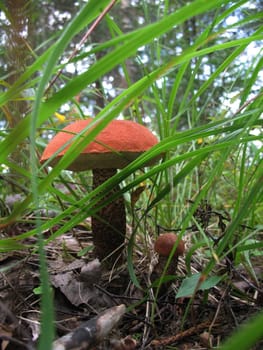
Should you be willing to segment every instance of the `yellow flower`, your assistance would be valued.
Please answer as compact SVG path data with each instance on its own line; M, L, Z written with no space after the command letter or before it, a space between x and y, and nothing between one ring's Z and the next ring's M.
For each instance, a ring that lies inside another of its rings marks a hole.
M55 115L58 120L62 123L66 120L66 117L63 115L59 113L55 112Z

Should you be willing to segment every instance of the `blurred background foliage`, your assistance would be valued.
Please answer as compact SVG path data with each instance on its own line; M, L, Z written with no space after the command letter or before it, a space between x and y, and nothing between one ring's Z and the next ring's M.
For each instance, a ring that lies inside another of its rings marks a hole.
M101 107L102 102L106 104L127 87L158 67L170 58L179 54L195 43L198 38L209 26L211 32L216 25L216 30L222 30L222 35L209 40L209 45L226 42L235 39L240 39L252 35L261 25L263 5L262 0L231 2L227 5L219 7L188 19L149 44L139 48L135 55L102 77L100 81L86 87L77 98L84 113L95 115ZM3 79L2 92L8 85L12 85L31 63L58 39L66 25L82 7L82 2L62 1L45 1L41 2L35 1L20 0L15 2L7 1L3 2L0 23L1 43L1 75ZM121 1L116 4L106 18L97 28L82 46L77 57L63 69L63 73L57 81L53 89L59 89L71 78L87 70L99 58L106 54L109 49L100 50L98 53L90 54L91 47L95 47L100 43L104 43L122 33L126 33L159 20L172 13L185 5L185 1ZM206 122L219 115L224 116L230 105L238 101L240 93L251 72L251 63L255 62L261 49L261 42L254 42L221 74L214 80L210 88L203 93L196 102L198 110L202 108L201 122ZM232 51L232 47L201 58L193 58L187 68L180 82L176 98L171 113L180 120L179 129L188 127L187 110L184 111L184 117L179 117L195 93L226 59ZM158 81L147 93L148 100L144 97L143 103L139 104L141 114L145 118L150 118L152 123L157 119L156 113L160 112L154 102L156 95L161 98L164 106L168 105L168 101L179 67L165 76L165 81ZM21 95L21 100L9 107L10 114L1 112L2 126L5 119L9 127L13 127L26 113L28 101L23 100ZM65 63L72 52L77 48L83 34L81 31L71 41L60 59L61 64ZM72 112L74 105L69 100L60 110L64 113ZM228 17L223 17L219 24L215 22L227 9L233 7ZM257 79L254 86L255 93L262 81ZM186 95L187 88L190 79L194 80L190 90ZM26 96L32 96L32 91L23 91ZM236 27L237 21L243 25ZM134 113L129 116L134 119ZM181 100L185 100L182 106ZM167 112L164 107L163 113Z
M192 244L202 243L210 259L204 268L207 275L216 263L231 251L236 253L236 264L245 259L251 263L249 254L260 254L262 243L263 189L262 143L263 77L262 70L263 0L243 1L212 0L208 2L193 0L186 2L182 0L129 0L117 1L88 35L88 30L110 1L63 1L7 0L0 2L0 173L1 250L17 249L23 246L8 237L17 235L21 240L49 229L52 233L49 240L71 229L93 213L94 204L103 197L103 192L119 182L126 197L132 234L128 249L130 253L135 234L147 239L147 234L157 234L160 227L179 230L183 236L189 225L197 224L200 233L192 238ZM95 132L85 140L86 144L113 118L131 119L147 126L160 138L160 144L137 161L125 168L99 189L102 194L92 191L89 172L76 174L64 170L85 144L74 147L53 170L37 162L49 139L60 129L72 121L95 115ZM207 202L215 215L215 235L224 234L214 253L212 237L204 237L204 218L197 217L197 208L205 210ZM143 170L144 159L153 157L161 153L165 154L163 162L150 169ZM132 202L132 191L141 186L143 190L137 202ZM9 228L14 222L28 223L20 229ZM241 244L253 238L253 250Z

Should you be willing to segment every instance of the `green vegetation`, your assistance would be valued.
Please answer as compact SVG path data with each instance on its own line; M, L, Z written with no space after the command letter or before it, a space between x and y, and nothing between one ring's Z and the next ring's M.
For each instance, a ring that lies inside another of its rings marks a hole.
M1 69L0 179L2 186L0 208L0 252L26 250L39 253L42 291L42 329L39 349L50 349L54 337L52 295L46 263L45 244L68 232L94 214L95 203L101 203L107 192L118 183L122 191L113 196L124 194L129 208L127 213L131 232L127 246L127 261L130 277L135 286L144 288L134 266L135 251L147 255L147 242L154 240L158 233L158 227L176 231L181 238L188 237L189 245L185 260L187 272L181 283L180 296L189 295L189 287L194 296L198 289L209 291L222 280L230 283L230 274L216 275L217 264L231 258L231 268L243 264L256 285L261 285L253 264L256 257L262 258L263 177L262 138L263 110L262 71L262 41L263 37L262 12L256 11L249 1L197 0L182 5L178 2L160 1L159 5L154 7L146 0L130 11L139 11L144 19L142 25L125 30L117 13L122 10L119 4L103 16L99 25L94 27L80 48L68 62L69 52L73 42L78 43L110 1L89 0L57 34L52 34L43 44L31 49L29 63L23 58L24 65L11 82L12 72ZM74 174L65 169L108 123L119 116L145 124L158 135L160 142L98 188L92 191L89 172ZM52 169L47 164L39 165L39 159L49 137L71 121L84 118L92 112L94 119L93 128L87 137L77 136L61 161ZM256 334L245 347L242 335L238 333L226 345L222 349L250 349L262 336L262 313L247 325L247 332ZM11 224L30 222L27 229L11 237L6 234ZM163 161L150 168L143 168L146 161L164 153ZM192 257L196 255L201 262L198 274L191 272ZM143 185L144 189L136 201L131 204L131 192ZM21 194L20 200L9 206L7 197ZM7 20L11 14L9 8L1 5L1 10ZM71 75L69 67L72 66L84 68ZM39 215L42 211L56 213L51 217ZM54 113L65 114L65 120L58 119ZM100 30L105 33L105 40L95 32ZM1 61L7 60L2 49ZM156 317L154 307L150 318ZM38 237L34 244L29 240ZM190 315L186 309L185 320ZM43 232L50 232L47 239ZM122 76L119 90L117 84Z

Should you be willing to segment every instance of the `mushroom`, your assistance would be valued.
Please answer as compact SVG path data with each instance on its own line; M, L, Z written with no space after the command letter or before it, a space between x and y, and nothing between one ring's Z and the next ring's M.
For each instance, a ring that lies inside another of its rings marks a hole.
M135 122L126 120L113 120L98 134L93 142L89 143L85 149L78 155L68 167L69 170L76 171L81 171L91 169L93 173L93 188L96 188L117 173L117 169L121 169L131 162L143 153L158 143L156 136L144 126ZM126 232L126 222L125 205L123 195L98 210L92 218L92 226L95 255L101 260L111 255L111 261L114 261L120 254L122 250ZM62 129L49 143L42 154L41 163L50 160L50 164L54 166L66 152L69 147L70 140L77 134L83 131L93 119L88 117L88 119L76 121ZM103 202L120 190L119 186L114 186L101 201ZM161 157L157 157L146 164L147 166L157 162L155 161Z
M154 279L159 278L162 276L167 263L168 259L174 248L175 249L169 265L165 274L168 275L174 275L176 271L178 262L178 258L184 254L185 248L184 241L178 239L177 235L168 232L160 235L157 239L154 245L154 250L159 256L158 262L154 269L153 274ZM168 285L166 283L166 288Z

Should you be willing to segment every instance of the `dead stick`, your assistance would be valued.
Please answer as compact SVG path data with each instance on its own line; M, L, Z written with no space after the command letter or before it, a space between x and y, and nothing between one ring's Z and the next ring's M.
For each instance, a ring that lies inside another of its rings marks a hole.
M67 63L69 63L75 56L79 50L80 48L87 39L88 37L105 16L110 10L114 5L117 0L112 0L101 13L93 23L81 40L79 44L74 50L67 60ZM46 95L62 73L63 69L60 69L50 83L45 92Z
M151 342L150 345L155 347L162 346L166 346L175 342L181 340L186 337L188 337L196 333L196 332L209 327L211 323L206 321L188 329L179 333L179 334L162 339L156 339Z
M113 307L107 310L100 315L84 323L73 331L60 338L53 343L52 350L82 349L88 349L103 340L116 325L124 314L126 309L125 305L121 303L121 305Z

